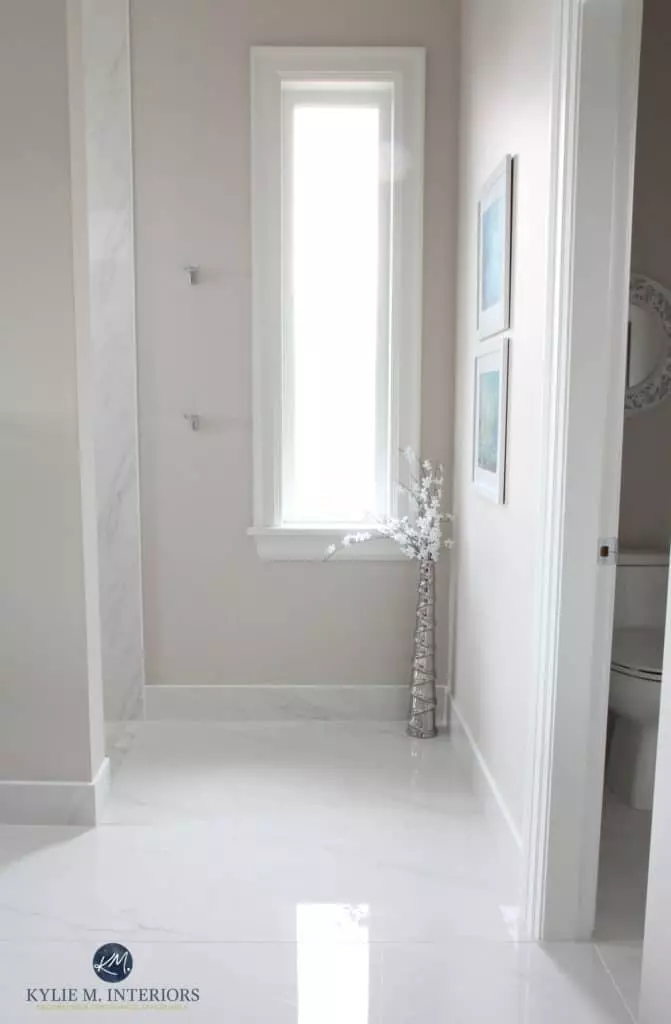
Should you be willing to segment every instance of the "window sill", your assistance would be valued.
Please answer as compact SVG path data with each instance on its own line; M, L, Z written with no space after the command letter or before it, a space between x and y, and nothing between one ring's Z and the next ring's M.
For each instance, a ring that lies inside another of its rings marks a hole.
M311 561L318 562L326 560L326 550L330 544L339 544L347 533L371 528L365 525L360 527L332 528L303 526L299 527L250 527L246 533L254 539L259 558L264 561ZM379 537L364 543L354 544L345 548L339 547L337 551L328 561L333 563L345 561L393 561L409 562L409 558L403 554L395 543L387 538Z

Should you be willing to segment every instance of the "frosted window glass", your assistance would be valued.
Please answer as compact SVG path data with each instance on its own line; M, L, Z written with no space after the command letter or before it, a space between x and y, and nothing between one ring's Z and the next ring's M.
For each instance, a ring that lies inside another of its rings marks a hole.
M376 505L377 364L379 337L380 219L380 111L376 106L297 104L292 110L290 213L289 299L285 425L286 433L283 515L284 522L358 523L370 516Z

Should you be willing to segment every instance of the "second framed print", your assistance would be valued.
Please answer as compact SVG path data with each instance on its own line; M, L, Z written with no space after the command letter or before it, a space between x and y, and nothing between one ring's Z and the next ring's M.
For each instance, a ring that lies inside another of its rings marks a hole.
M513 165L511 156L507 155L487 181L482 190L478 206L478 264L477 283L478 303L477 318L479 339L484 339L508 329L510 325L510 298L512 231L512 187Z
M503 504L505 500L509 352L509 338L503 337L489 343L475 354L474 368L473 457L473 481L477 489L484 497L497 504Z

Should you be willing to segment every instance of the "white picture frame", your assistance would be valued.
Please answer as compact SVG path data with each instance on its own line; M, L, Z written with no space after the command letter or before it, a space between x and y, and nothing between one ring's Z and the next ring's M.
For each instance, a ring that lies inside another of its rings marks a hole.
M477 334L481 340L510 329L511 260L512 244L512 212L513 164L511 155L506 155L488 179L481 191L478 206Z
M476 489L483 497L496 504L504 504L506 496L507 424L509 358L509 337L501 337L478 349L474 361L473 453L472 479Z

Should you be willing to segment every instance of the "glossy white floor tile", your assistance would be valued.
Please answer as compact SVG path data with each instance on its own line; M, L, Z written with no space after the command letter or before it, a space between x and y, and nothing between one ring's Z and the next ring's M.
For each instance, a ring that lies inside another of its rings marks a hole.
M615 795L606 790L604 795L595 937L601 957L624 1001L634 1017L637 1012L641 978L642 944L644 930L648 868L650 847L651 813L634 810L621 802Z
M40 1019L40 1007L25 1000L28 987L99 987L105 999L111 987L98 983L91 966L95 950L105 942L121 942L132 951L135 967L122 986L200 988L200 1002L181 1005L181 1020L307 1024L445 1022L452 1024L627 1024L631 1019L616 985L593 945L540 947L514 941L518 916L518 854L509 837L494 825L478 800L474 761L462 734L427 742L407 740L400 725L305 723L293 725L149 724L134 727L134 742L122 742L112 759L115 770L105 824L97 829L0 828L0 1006L9 1008L9 1022ZM81 1020L97 1006L61 1007L59 1019ZM131 1005L130 1020L144 1019L145 1007Z
M642 940L644 931L647 882L650 847L651 813L630 808L606 789L604 796L600 851L597 909L595 936L599 939L609 941L623 941Z
M308 930L297 943L246 944L133 942L134 967L125 987L171 986L198 992L199 1002L183 1004L177 1019L195 1024L269 1024L495 1024L631 1024L631 1019L592 946L557 946L549 948L483 941L430 944L389 944L355 940L336 942L311 938ZM97 983L90 966L94 949L90 942L55 944L15 942L0 945L3 968L0 985L4 1021L44 1020L44 1012L34 1003L26 1003L26 987L67 986L81 991L96 986L104 1009L108 988ZM80 1004L60 1011L57 1019L69 1022L94 1017L96 1006ZM125 1003L125 1019L143 1018L149 1007Z
M642 940L628 942L622 941L604 942L598 943L598 950L603 962L622 998L634 1018L637 1016L641 983L642 963Z

